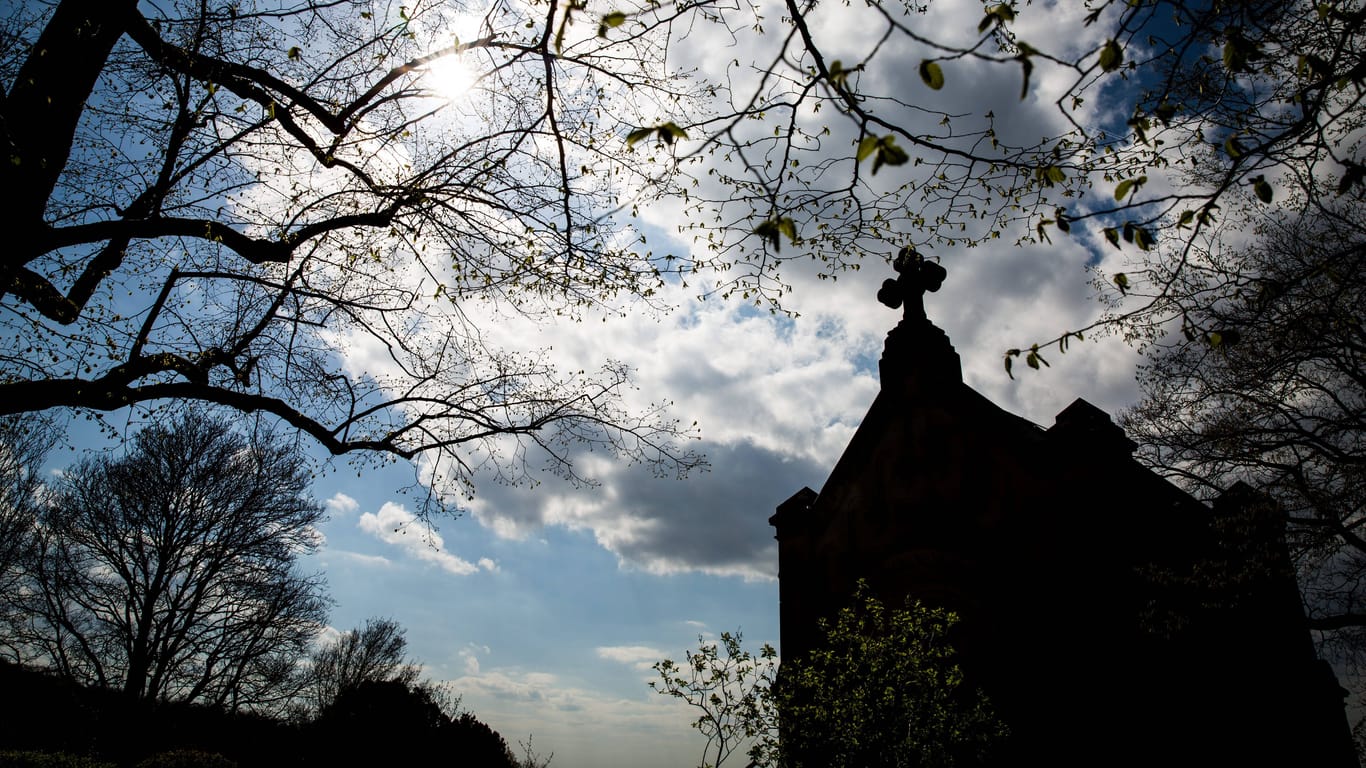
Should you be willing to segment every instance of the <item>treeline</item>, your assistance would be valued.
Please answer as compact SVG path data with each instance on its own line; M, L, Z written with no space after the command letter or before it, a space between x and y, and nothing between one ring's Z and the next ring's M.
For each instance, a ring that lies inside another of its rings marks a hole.
M437 757L445 767L515 768L539 762L529 755L519 760L501 735L469 713L448 714L422 686L396 680L366 681L346 691L314 718L294 721L207 705L142 700L114 690L86 687L52 673L0 661L0 766L75 766L102 763L123 768L145 766L163 768L215 768L269 766L401 765Z

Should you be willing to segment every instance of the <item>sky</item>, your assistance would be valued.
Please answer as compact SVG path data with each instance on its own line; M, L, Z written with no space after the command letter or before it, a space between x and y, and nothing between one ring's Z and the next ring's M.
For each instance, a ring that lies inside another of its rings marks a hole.
M698 302L695 290L672 284L660 298L669 311L635 307L626 314L555 325L501 319L487 329L493 340L517 349L550 348L563 365L596 366L611 358L631 365L637 405L668 400L673 416L697 425L709 468L679 481L594 455L583 457L597 487L572 488L546 474L535 487L508 487L477 476L475 495L459 518L440 518L431 532L413 517L414 501L398 492L414 477L407 466L357 470L342 461L327 466L311 491L328 509L323 547L304 564L325 573L334 600L331 627L346 631L373 617L391 617L406 628L412 654L432 680L448 682L465 707L500 732L514 748L529 737L556 768L684 768L698 764L703 746L685 706L648 690L654 661L680 658L702 638L739 631L750 648L779 643L776 544L766 520L776 506L804 486L819 490L878 390L876 364L884 337L901 316L876 302L877 287L894 273L886 263L869 262L831 282L797 268L783 275L794 287L784 306L800 315L793 319L714 299ZM1021 248L1007 236L979 248L929 250L949 271L942 290L926 298L927 314L947 333L961 356L965 382L1008 410L1045 426L1076 397L1112 413L1135 400L1137 351L1111 336L1074 344L1044 372L1021 370L1010 380L1002 367L1002 352L1085 325L1099 313L1087 267L1111 255L1089 250L1083 237ZM1047 133L1057 120L1048 69L1040 67L1029 99L1016 101L1017 80L1002 103L980 104L990 87L948 89L939 97L949 111L1007 110L1011 131ZM1067 43L1081 9L1042 1L1020 13L1019 28L1041 48ZM853 13L825 15L817 29L824 47L834 52L868 45ZM679 213L668 205L642 211L644 229L656 251L687 250L691 243L674 239ZM975 27L981 4L948 2L915 19L933 28ZM885 88L922 88L912 65L903 72L873 72ZM99 444L96 433L78 427L71 437L79 446ZM704 47L692 49L696 61L715 59ZM721 59L761 52L726 49Z

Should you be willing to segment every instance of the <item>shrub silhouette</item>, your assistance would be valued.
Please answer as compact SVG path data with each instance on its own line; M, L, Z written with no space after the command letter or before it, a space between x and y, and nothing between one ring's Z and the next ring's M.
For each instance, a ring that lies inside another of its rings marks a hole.
M185 749L159 753L143 760L137 764L137 768L238 768L237 763L224 757L220 754L197 750Z

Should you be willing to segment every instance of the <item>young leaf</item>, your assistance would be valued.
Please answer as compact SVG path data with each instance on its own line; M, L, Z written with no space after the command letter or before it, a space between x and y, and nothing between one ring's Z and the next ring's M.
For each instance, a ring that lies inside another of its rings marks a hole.
M293 60L299 60L301 57L301 49L297 46L293 46L288 49L287 55L288 59Z
M923 60L920 65L919 70L922 80L927 86L933 90L940 90L944 84L944 78L941 67L937 62L930 60Z
M1004 360L1004 368L1009 377L1013 380L1012 366L1013 362L1013 358L1021 354L1021 350L1017 349L1010 349L1005 353Z
M1118 185L1115 191L1114 196L1116 200L1121 202L1132 194L1136 194L1139 188L1146 183L1147 179L1146 174L1141 176L1123 181Z
M672 144L674 139L687 139L686 131L671 121L661 125L656 128L660 138L666 145Z
M1134 236L1133 241L1141 250L1148 251L1155 243L1155 238L1149 230L1139 227L1135 227L1133 232Z
M1114 71L1120 67L1123 61L1123 50L1115 40L1111 39L1106 44L1101 51L1099 59L1099 63L1102 69L1106 72Z
M862 162L874 152L878 148L879 142L879 138L872 136L867 136L859 142L856 157L856 162Z
M1259 175L1252 179L1255 195L1264 203L1271 204L1273 197L1273 191L1271 185L1266 181L1262 175Z
M627 15L623 12L619 11L615 11L604 15L601 19L598 31L598 37L605 37L609 29L621 26L626 21Z
M649 137L655 130L651 128L638 128L627 134L626 141L628 148L633 146L637 143Z
M1114 228L1105 228L1103 231L1106 238L1114 247L1119 248L1119 232Z
M871 172L875 175L882 165L899 166L909 161L909 156L904 150L896 145L893 136L889 134L879 140L872 170Z
M1125 273L1120 272L1115 274L1113 278L1113 282L1122 294L1127 294L1127 290L1129 286L1129 281Z

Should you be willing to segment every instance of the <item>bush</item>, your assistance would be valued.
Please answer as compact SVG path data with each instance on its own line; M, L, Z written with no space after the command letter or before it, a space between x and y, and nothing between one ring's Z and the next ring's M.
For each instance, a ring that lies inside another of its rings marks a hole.
M217 753L186 749L162 752L147 758L137 764L137 768L237 768L237 764Z
M0 768L118 768L115 764L100 761L87 757L58 752L53 753L34 751L0 751Z

